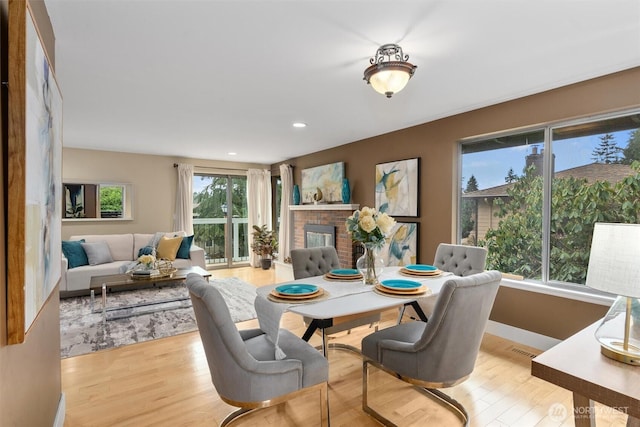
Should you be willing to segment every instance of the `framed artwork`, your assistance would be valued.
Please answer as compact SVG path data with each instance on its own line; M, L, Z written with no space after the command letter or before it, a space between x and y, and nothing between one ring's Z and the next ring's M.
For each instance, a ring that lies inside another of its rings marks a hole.
M391 232L387 241L380 251L380 254L384 261L386 266L402 266L417 263L418 233L418 223L403 223L397 222Z
M18 1L9 3L9 55L13 60L9 67L9 98L8 179L10 184L8 188L7 277L7 340L9 344L21 343L42 307L59 281L61 274L61 234L62 196L61 174L62 162L62 98L27 3Z
M302 170L302 178L301 199L303 203L314 203L314 194L320 190L322 194L322 202L342 202L342 181L344 177L344 161L334 163Z
M418 217L418 186L419 158L411 159L379 164L376 165L375 190L375 207L380 212L384 212L390 215L395 216Z

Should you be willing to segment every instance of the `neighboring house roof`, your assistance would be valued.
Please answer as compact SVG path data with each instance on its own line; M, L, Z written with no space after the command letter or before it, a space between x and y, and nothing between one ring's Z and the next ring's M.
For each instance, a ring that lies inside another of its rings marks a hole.
M613 184L617 183L627 177L636 173L629 165L617 164L594 163L560 171L555 173L555 178L561 178L572 177L578 179L586 179L589 184L599 181L605 180ZM507 190L513 186L513 182L502 185L463 194L463 198L507 197Z

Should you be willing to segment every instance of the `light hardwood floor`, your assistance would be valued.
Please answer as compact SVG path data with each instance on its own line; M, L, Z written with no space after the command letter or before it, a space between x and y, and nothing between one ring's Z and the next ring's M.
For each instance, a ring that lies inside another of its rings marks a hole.
M65 427L110 426L214 426L233 409L220 400L211 382L209 371L198 333L194 332L61 360L62 383L66 401ZM444 391L462 403L470 414L472 426L572 426L570 392L530 376L530 360L538 351L486 333L474 372L466 382ZM452 414L410 387L388 375L373 375L369 387L370 404L400 425L415 426L449 426L459 424ZM360 357L348 351L329 350L330 363L329 400L332 426L374 426L379 424L361 410L362 366ZM279 407L260 410L235 423L240 426L300 426L317 425L319 410L315 400L302 397ZM215 277L236 276L257 286L272 284L275 278L273 270L265 271L248 267L244 268L211 271ZM627 416L600 405L596 405L598 426L624 426ZM359 347L360 341L371 329L362 327L331 339ZM305 330L301 317L285 312L283 326L300 335ZM393 310L383 313L381 328L395 324L397 311ZM566 408L568 417L558 417L558 410L549 415L550 408L560 408ZM238 323L239 328L257 327L257 320ZM321 341L315 335L310 342L317 346Z

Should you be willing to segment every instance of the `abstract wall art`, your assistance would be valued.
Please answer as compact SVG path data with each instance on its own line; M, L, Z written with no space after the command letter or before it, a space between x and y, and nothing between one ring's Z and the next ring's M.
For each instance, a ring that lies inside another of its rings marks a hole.
M376 165L375 186L375 206L378 211L387 213L392 216L418 217L418 186L419 158L414 159L402 160L379 164Z
M414 264L417 262L418 234L418 223L405 223L397 222L390 234L385 244L382 248L380 254L387 266L402 266L410 264Z
M322 198L321 202L329 203L342 201L342 183L344 176L344 162L337 162L335 163L304 169L302 171L302 183L301 194L303 203L313 203L315 194L320 190L322 194Z
M10 57L14 59L9 68L9 130L8 147L9 151L8 170L9 187L8 191L7 272L7 340L9 344L21 343L39 312L60 279L61 270L62 162L62 97L46 56L27 2L11 2L9 11L10 31L9 43Z

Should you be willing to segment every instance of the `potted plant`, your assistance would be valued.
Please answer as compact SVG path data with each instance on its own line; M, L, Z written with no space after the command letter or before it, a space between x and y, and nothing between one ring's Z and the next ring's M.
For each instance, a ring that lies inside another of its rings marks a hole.
M261 226L254 225L252 234L253 240L251 246L253 252L261 257L261 267L266 270L271 268L272 258L273 254L277 252L278 244L276 235L274 231L267 230L266 224Z

